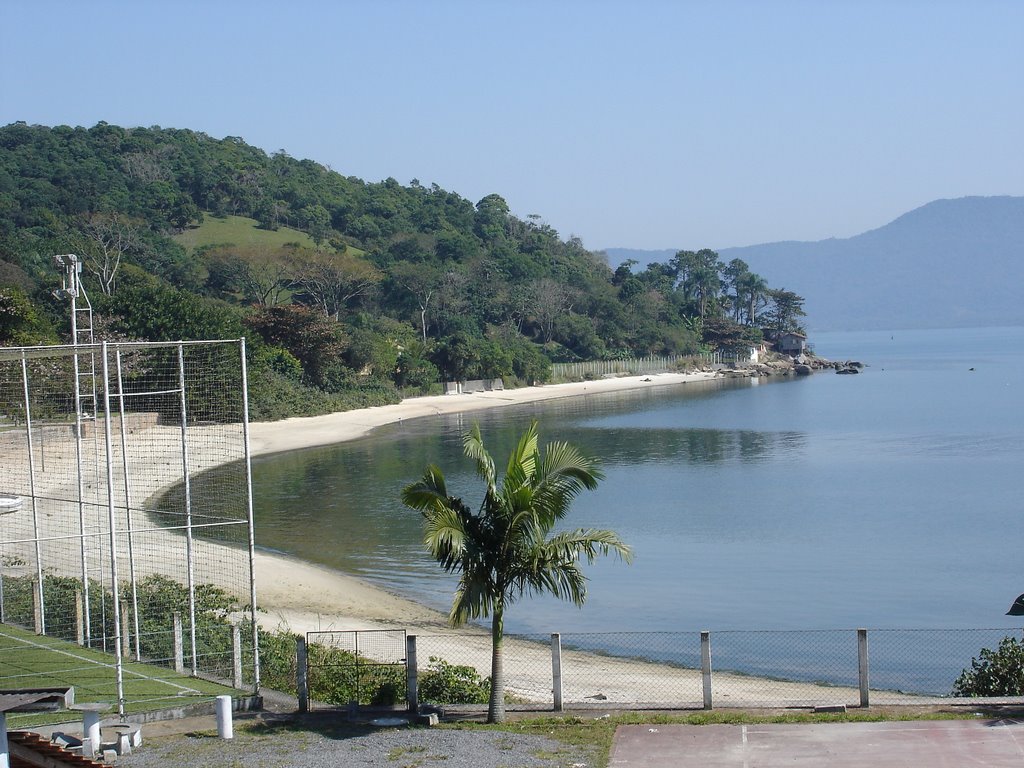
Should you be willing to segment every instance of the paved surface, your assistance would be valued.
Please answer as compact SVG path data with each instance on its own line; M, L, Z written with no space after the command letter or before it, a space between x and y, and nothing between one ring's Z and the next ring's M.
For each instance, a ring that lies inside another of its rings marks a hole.
M650 768L766 768L803 766L894 768L898 767L961 768L966 765L996 768L1024 766L1024 721L1005 719L970 721L920 721L861 723L751 725L703 725L621 726L616 730L609 767Z

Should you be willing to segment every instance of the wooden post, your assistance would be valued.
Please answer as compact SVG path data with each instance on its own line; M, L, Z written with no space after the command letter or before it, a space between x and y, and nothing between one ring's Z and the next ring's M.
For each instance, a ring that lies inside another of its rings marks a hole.
M77 643L81 646L85 645L84 609L83 606L83 594L80 589L75 591L75 611L76 637Z
M407 682L407 700L409 712L414 714L418 712L419 708L418 699L418 671L417 648L417 637L409 634L406 638L406 660Z
M296 684L298 700L298 711L304 713L308 711L309 705L309 699L307 669L307 648L305 636L300 635L296 637Z
M173 636L174 658L174 669L179 674L184 674L183 637L182 623L180 613L175 612L173 615Z
M232 659L233 663L232 670L232 683L233 687L240 690L243 686L241 633L239 624L232 624Z
M558 712L563 711L563 697L561 663L561 654L560 633L551 633L551 640L552 666L552 679L553 711Z
M700 633L701 649L702 679L703 691L703 705L704 709L708 710L712 709L713 704L712 695L712 669L711 654L710 631L703 631Z
M860 705L863 709L869 707L869 661L867 629L857 629L858 653L859 682L860 694Z

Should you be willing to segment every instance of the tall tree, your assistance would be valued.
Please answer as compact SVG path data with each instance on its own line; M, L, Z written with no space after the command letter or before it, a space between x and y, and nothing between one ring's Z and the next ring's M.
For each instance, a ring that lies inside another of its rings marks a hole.
M803 309L804 298L793 292L783 289L774 289L767 292L770 302L766 315L766 319L776 335L791 331L802 331L797 319L806 315Z
M112 296L115 290L117 276L124 256L130 252L140 250L142 243L139 224L126 216L119 214L92 213L82 217L80 224L80 234L73 238L76 248L81 252L84 267L97 278L103 295Z
M464 454L475 462L477 473L487 486L479 511L475 513L459 498L449 495L442 470L431 464L419 482L407 486L402 493L402 503L422 513L425 520L425 543L431 554L445 570L460 577L449 619L452 626L460 626L470 619L491 617L492 663L488 723L504 722L503 622L506 608L525 594L547 592L582 607L586 597L586 578L579 566L581 557L591 563L599 555L615 553L629 562L632 552L612 530L578 529L551 534L555 525L565 517L574 498L584 489L594 489L603 476L594 462L568 443L554 442L539 451L537 422L533 422L522 436L509 459L504 478L499 484L493 459L485 447L477 424L463 439Z
M353 299L364 295L383 279L383 275L370 263L346 250L342 252L333 252L301 248L292 249L293 286L302 291L327 317L337 320L342 312Z

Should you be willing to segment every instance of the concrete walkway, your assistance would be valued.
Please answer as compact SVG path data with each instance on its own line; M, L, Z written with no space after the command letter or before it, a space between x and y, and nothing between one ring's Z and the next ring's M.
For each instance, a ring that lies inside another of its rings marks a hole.
M961 768L965 766L984 766L988 768L1021 768L1024 764L1024 721L1011 719L987 720L915 721L863 723L736 725L703 725L621 726L616 731L609 763L610 767L653 768L773 768L777 766L812 765L833 768L919 768Z

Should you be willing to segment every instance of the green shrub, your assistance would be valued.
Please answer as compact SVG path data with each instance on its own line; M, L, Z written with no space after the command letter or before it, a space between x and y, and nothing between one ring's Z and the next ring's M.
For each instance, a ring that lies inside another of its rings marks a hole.
M1015 696L1024 695L1024 644L1013 637L1004 637L996 650L983 648L977 658L972 658L970 669L964 669L954 683L951 695L958 697L1001 696Z
M438 704L488 704L490 693L490 678L482 678L472 666L453 665L437 657L430 657L428 671L419 679L418 692L419 699L424 702Z

